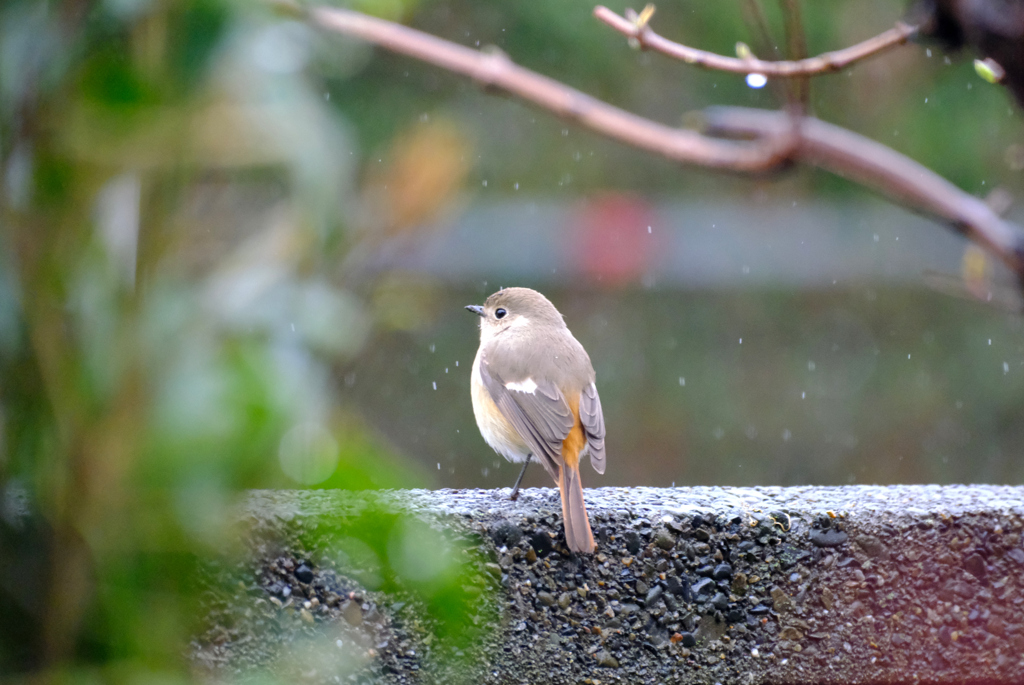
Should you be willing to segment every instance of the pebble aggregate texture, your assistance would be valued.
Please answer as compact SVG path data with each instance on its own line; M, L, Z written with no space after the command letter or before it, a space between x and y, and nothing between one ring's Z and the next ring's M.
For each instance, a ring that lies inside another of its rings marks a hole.
M998 486L854 486L781 488L607 488L586 490L586 500L599 547L594 555L573 555L565 548L557 489L528 489L512 503L506 491L423 490L370 493L327 491L257 491L244 504L246 569L210 569L206 576L205 628L193 641L191 657L199 672L215 679L233 679L265 669L292 682L327 683L917 683L1024 683L1024 488ZM474 622L486 625L475 644L445 653L419 603L363 585L359 571L308 536L325 516L353 515L372 502L457 533L481 552L473 558Z

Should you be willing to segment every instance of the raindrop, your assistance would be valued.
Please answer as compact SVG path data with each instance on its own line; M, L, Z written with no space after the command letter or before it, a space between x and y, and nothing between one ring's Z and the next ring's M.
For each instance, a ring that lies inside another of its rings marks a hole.
M648 233L651 234L652 232L652 226L649 225L647 228L648 228Z
M873 241L877 243L878 241L879 243L880 238L878 234L874 234L873 237Z
M456 368L457 367L459 366L459 362L457 360L455 363Z
M295 332L295 324L293 323L291 323L290 327L292 332Z
M519 183L517 181L514 185L514 190L518 191L519 187Z
M750 267L746 265L745 264L742 268L742 273L746 275L750 273Z
M813 372L816 368L816 365L814 361L809 361L808 364L808 370Z
M784 429L783 433L782 434L782 438L783 440L788 442L791 438L791 433L789 429Z
M324 99L327 101L331 100L330 99L330 92L325 92L324 95Z
M929 58L931 58L932 54L932 52L930 48L927 48L926 51L926 56Z
M437 466L437 468L440 472L441 466L439 462L438 461Z
M716 427L712 432L713 437L718 440L722 439L724 435L724 430L720 427Z
M685 386L686 382L684 377L679 377L679 385L681 386Z
M487 187L488 183L486 179L482 181L482 183L483 187Z
M1004 375L1008 373L1009 371L1009 365L1008 363L1004 361L1003 364L1003 369Z
M429 346L429 351L432 353L434 353L436 349L436 345L433 343L432 342Z
M449 369L447 366L445 369L445 373L448 374L449 370Z
M742 345L743 339L741 338L739 338L739 344Z
M437 389L437 385L435 380L432 384L433 388L436 392Z
M908 353L908 361L911 357L911 354Z
M990 339L988 339L988 345L991 346L992 342L992 340Z
M805 399L806 397L806 392L802 392L801 395L801 399Z
M767 83L767 78L764 74L752 73L747 75L746 82L750 88L757 89L763 88Z

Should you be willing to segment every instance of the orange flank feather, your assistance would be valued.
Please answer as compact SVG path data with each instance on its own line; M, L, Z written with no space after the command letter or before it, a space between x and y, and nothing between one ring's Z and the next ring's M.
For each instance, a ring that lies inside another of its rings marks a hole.
M563 441L561 449L561 454L564 464L569 467L578 469L579 463L579 456L586 442L585 436L579 414L579 396L573 400L569 400L569 404L574 420L574 424L568 435Z
M567 546L576 552L592 553L596 547L583 498L582 484L579 470L580 454L586 444L586 440L579 414L579 396L569 400L575 423L562 444L561 453L563 464L559 471L558 485L560 490Z

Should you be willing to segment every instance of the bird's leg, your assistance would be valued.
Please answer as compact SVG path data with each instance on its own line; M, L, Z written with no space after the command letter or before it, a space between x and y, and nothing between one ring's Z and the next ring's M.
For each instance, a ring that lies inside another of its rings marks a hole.
M520 485L526 472L528 466L530 462L530 457L528 456L520 473L514 485L510 496L510 500L515 501L518 497Z

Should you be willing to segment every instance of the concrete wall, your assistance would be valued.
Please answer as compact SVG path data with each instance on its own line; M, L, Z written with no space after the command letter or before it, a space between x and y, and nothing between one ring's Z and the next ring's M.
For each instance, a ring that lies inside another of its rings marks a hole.
M510 503L504 491L415 491L372 494L294 491L252 492L240 517L247 551L243 565L211 570L204 628L191 651L198 669L217 678L263 671L304 682L657 683L797 683L1024 682L1024 547L1024 487L855 486L830 488L613 488L586 490L591 521L599 541L594 556L571 555L564 549L558 491L532 488ZM427 604L381 588L379 558L360 553L333 531L370 510L394 511L472 546L466 557L474 567L462 587L471 598L469 624L481 629L469 645L440 640Z

